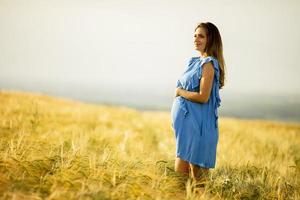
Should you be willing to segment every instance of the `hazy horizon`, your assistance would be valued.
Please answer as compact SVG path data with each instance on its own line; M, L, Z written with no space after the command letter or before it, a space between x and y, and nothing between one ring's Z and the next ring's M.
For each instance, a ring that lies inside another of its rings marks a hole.
M155 111L156 110L170 112L172 104L174 98L173 94L152 93L150 90L148 93L143 93L142 90L132 89L121 90L120 88L110 88L108 89L97 86L91 87L86 87L78 85L60 85L60 87L56 87L51 84L44 83L39 85L35 84L18 85L2 87L2 89L10 91L14 90L18 91L38 93L50 96L75 100L78 101L95 104L108 105L124 106L144 111L149 110ZM263 119L296 123L300 123L300 95L281 95L279 94L273 95L236 93L232 92L224 92L220 89L221 105L219 108L219 117L231 117L243 119Z

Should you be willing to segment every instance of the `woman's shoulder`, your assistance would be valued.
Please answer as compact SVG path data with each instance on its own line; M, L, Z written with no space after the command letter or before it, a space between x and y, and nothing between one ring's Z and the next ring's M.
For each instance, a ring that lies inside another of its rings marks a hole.
M219 65L217 58L216 58L212 56L201 57L197 56L199 57L190 57L190 59L188 61L188 66L190 66L194 63L199 62L200 67L207 63L209 63L211 61L213 63L214 67L218 67L218 63Z
M219 63L217 59L218 58L216 58L212 56L208 56L204 58L203 58L201 63L203 63L200 65L208 64L206 63L212 62L212 63L214 67L214 68L218 68L219 67Z
M219 66L219 62L218 62L217 58L216 58L212 56L208 56L204 58L203 57L203 61L201 65L203 66L205 64L209 63L211 60L214 69L216 73L216 77L219 78L220 74Z
M204 64L205 63L212 61L215 62L217 61L218 62L217 58L216 58L212 56L209 56L202 58Z

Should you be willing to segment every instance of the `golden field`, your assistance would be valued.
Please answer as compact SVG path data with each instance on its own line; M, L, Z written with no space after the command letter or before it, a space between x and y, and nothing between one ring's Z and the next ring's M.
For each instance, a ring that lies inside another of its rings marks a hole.
M219 117L219 140L217 154L216 168L211 171L208 182L202 192L196 192L192 181L174 173L175 147L175 140L171 125L170 112L160 112L138 111L127 107L88 104L80 102L37 94L8 91L0 91L0 199L99 199L103 200L118 199L154 199L159 200L204 199L300 199L300 124L296 124L255 120L244 120Z

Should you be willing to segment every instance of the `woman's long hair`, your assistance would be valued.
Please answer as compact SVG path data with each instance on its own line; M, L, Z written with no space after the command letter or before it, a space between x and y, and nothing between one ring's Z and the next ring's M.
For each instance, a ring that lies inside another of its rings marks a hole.
M197 28L204 28L206 31L207 41L205 50L205 54L208 56L212 56L216 58L218 60L220 68L220 89L224 86L225 74L225 61L223 55L223 46L221 36L217 27L213 24L209 22L205 22L207 23L200 23L196 26L195 30L195 32Z

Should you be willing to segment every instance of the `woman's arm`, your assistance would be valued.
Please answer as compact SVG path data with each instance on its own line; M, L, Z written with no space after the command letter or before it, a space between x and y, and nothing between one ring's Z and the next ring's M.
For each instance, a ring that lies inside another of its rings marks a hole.
M207 62L209 63L205 63L202 67L202 76L200 80L200 85L199 92L193 92L185 90L181 88L176 88L175 95L177 96L181 96L191 101L199 103L207 103L209 99L212 87L214 75L214 68L211 62Z

